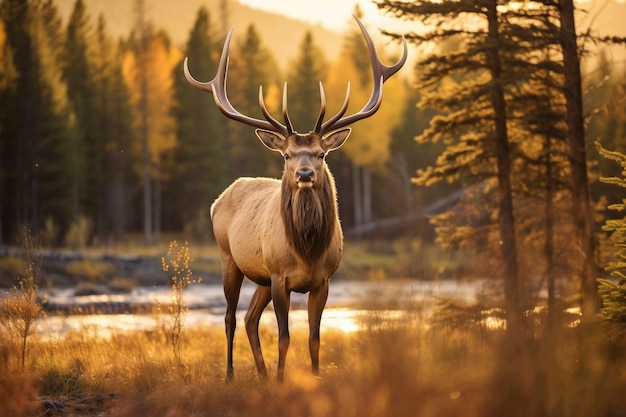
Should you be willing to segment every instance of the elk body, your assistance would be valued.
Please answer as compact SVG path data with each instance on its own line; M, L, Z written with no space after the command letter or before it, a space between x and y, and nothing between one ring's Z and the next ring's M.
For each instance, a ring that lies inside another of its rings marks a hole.
M291 291L308 293L309 346L313 373L319 372L320 322L328 295L330 278L339 266L343 247L343 236L338 215L336 190L334 180L325 161L327 154L341 146L350 134L349 125L374 114L381 105L383 83L401 68L407 57L407 46L405 40L403 55L394 66L385 66L379 60L371 38L359 20L355 17L362 31L368 46L374 79L374 87L368 103L357 113L343 118L348 105L350 89L349 85L343 105L337 114L324 122L326 102L323 86L320 81L321 110L314 130L304 135L294 131L288 116L286 84L283 93L284 125L270 115L264 103L262 89L259 90L259 104L266 120L256 119L244 115L235 110L228 100L225 89L229 45L233 29L226 38L216 77L209 82L199 82L190 75L186 59L184 64L185 76L192 85L213 95L217 106L227 117L257 128L255 133L266 147L284 156L284 171L281 179L257 178L239 178L222 193L211 207L211 219L221 258L222 278L227 307L225 322L228 349L227 366L227 379L233 378L233 343L236 325L235 314L244 277L258 284L245 317L245 325L258 373L264 377L267 373L258 336L259 320L264 309L272 300L278 324L279 340L278 379L283 380L285 360L289 344L288 317Z

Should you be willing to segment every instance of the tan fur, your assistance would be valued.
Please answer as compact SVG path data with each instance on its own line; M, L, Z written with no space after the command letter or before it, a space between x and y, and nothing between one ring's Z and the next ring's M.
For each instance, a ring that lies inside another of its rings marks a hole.
M211 213L215 237L221 252L232 260L246 277L261 285L269 285L272 274L279 274L290 278L286 290L305 292L320 285L322 280L329 278L339 265L343 245L341 228L337 216L334 190L329 192L330 185L325 190L324 203L316 190L306 189L282 193L281 181L267 178L240 178L225 190L212 206Z

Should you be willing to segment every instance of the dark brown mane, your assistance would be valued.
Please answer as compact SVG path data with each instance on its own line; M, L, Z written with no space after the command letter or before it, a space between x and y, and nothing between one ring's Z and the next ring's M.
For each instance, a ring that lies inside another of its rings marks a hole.
M320 188L301 189L297 191L293 190L288 180L283 179L281 209L287 239L289 243L303 260L310 263L317 261L325 252L332 238L336 226L337 206L334 180L327 166L324 164L324 177Z

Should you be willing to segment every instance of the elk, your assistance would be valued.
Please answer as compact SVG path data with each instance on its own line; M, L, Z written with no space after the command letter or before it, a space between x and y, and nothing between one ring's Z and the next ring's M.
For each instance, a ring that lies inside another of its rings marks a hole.
M308 293L309 346L312 371L317 375L319 370L320 324L328 295L330 278L339 266L343 247L343 235L339 219L335 184L325 160L328 153L339 148L349 136L351 124L374 114L381 107L383 83L403 66L407 58L407 43L403 37L403 55L393 66L385 66L378 57L372 39L359 19L355 16L368 46L373 75L374 86L369 100L359 112L345 117L350 95L349 83L343 105L337 114L325 121L326 100L323 85L319 83L321 104L318 118L313 131L302 135L294 130L287 111L287 84L284 84L282 106L284 125L273 117L265 106L262 85L259 89L259 104L265 120L253 118L240 113L229 102L226 91L226 82L229 46L233 28L226 37L215 78L207 83L198 81L189 73L187 57L184 62L184 73L189 83L199 89L213 94L216 105L226 117L256 128L256 135L266 147L281 154L284 159L284 171L280 180L265 178L238 178L216 200L211 207L212 224L221 259L222 278L227 307L225 318L225 328L227 340L227 381L233 378L233 342L236 326L235 314L244 277L258 284L245 317L245 326L258 374L263 377L267 375L258 334L259 321L263 311L272 300L278 325L278 380L283 381L286 354L290 343L288 320L291 291Z

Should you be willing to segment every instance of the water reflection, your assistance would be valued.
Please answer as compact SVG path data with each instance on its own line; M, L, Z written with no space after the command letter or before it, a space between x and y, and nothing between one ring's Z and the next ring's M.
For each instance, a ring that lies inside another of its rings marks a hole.
M428 312L437 298L453 298L461 301L472 302L489 287L485 281L462 283L454 281L442 281L430 282L406 280L402 281L370 282L341 281L332 283L328 303L323 315L322 330L337 330L345 332L353 332L382 323L406 320L407 314ZM58 338L75 331L87 336L108 337L117 332L149 330L159 325L159 314L91 314L49 315L39 321L37 328L43 337ZM120 294L89 296L74 296L72 290L55 290L46 295L50 305L66 308L83 309L88 311L91 305L138 305L153 306L157 303L169 304L171 293L168 287L140 287L127 294ZM184 297L190 309L185 321L185 327L202 326L222 326L226 306L221 285L217 284L190 285L185 291ZM295 329L308 327L306 304L308 295L292 293L292 307L289 318L291 327ZM243 285L237 316L238 322L242 325L246 309L256 285L248 282ZM276 328L275 317L270 305L261 317L261 325L272 331Z

